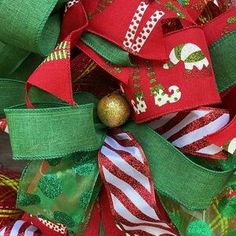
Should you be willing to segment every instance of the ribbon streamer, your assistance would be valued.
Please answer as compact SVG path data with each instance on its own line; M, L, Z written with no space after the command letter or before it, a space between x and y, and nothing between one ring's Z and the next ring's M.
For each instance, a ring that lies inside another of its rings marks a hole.
M43 236L37 227L34 226L25 221L21 220L18 220L9 225L0 229L0 236L36 236Z
M144 153L140 145L136 141L132 135L127 132L120 131L106 137L105 142L98 154L98 159L100 172L109 196L110 202L117 225L121 230L130 234L155 235L177 235L174 229L167 221L163 221L163 209L160 203L156 201L153 183L151 179L150 171L148 167L148 163Z
M216 132L222 128L229 122L230 118L229 113L225 110L221 109L209 108L199 108L199 109L186 112L173 113L155 120L149 123L149 126L168 140L175 146L185 153L188 154L215 159L227 159L227 154L218 146L206 139L206 136Z

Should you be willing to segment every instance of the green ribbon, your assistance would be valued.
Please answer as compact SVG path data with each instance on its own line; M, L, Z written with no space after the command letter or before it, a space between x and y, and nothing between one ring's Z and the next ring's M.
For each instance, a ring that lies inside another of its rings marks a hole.
M12 150L14 159L32 160L39 159L43 160L62 157L77 152L98 150L103 142L106 130L102 124L98 121L94 115L94 96L90 95L87 93L80 93L77 100L78 104L76 107L67 106L64 104L38 104L36 109L28 109L23 106L17 106L9 109L5 109L5 113L7 118Z
M0 77L0 116L4 116L4 109L19 104L24 104L25 102L25 83L17 80L9 79L1 79ZM59 100L53 96L41 90L34 87L35 88L32 88L30 92L30 96L33 102L40 102L45 101L43 102L57 103L60 101Z
M0 61L0 76L7 76L14 72L23 62L27 57L30 53L28 51L22 50L22 49L10 46L2 42L0 42L0 56L1 54Z
M232 169L228 171L214 171L203 167L193 162L166 140L146 125L137 125L133 123L129 123L123 129L129 131L134 135L141 145L149 161L149 164L154 182L155 186L159 192L177 201L190 210L200 210L208 208L213 198L224 189L226 184L234 172Z
M51 14L56 6L61 1L55 0L39 0L30 0L32 1L24 0L19 0L11 1L9 5L9 0L0 0L0 15L1 19L0 24L0 40L3 42L18 48L37 53L44 55L46 55L55 47L60 31L60 16L58 13L54 14Z
M236 69L235 65L236 57L236 53L232 45L236 45L236 30L233 31L229 33L228 33L223 36L209 47L212 62L213 66L219 91L222 92L234 85L236 84Z
M127 51L123 50L114 44L97 35L87 32L86 32L82 34L81 39L83 43L90 47L98 54L111 63L116 65L123 66L133 66L133 64L130 60L129 54Z

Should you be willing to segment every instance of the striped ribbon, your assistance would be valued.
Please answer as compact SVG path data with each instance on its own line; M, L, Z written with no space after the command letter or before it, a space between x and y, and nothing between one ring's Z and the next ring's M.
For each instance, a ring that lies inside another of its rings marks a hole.
M149 123L149 126L168 140L175 146L180 149L184 153L204 157L215 159L227 159L227 153L222 150L222 148L208 141L206 137L220 130L229 122L230 118L228 111L223 109L213 108L200 108L195 110L183 112L174 113L164 116Z
M236 156L236 116L228 125L218 132L213 134L208 137L208 140L218 146L223 148L224 150L233 155Z
M128 235L143 235L147 236L152 235L177 235L174 229L167 221L163 208L160 203L156 201L154 187L150 174L148 163L144 153L141 147L134 138L133 136L126 132L118 131L109 136L106 137L104 144L99 152L98 157L100 172L106 188L110 202L110 205L119 229L123 231Z
M8 128L6 119L0 119L0 131L2 131L8 133Z
M22 220L17 220L11 224L1 229L0 230L0 236L42 236L41 232L34 226L30 224L29 223Z

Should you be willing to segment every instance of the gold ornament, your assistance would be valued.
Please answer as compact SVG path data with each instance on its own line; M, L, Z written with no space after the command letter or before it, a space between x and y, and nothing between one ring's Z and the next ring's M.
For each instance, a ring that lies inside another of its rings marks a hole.
M119 127L120 126L124 124L128 119L130 115L130 107L126 99L121 95L117 92L114 92L104 97L99 101L97 109L97 112L100 119L105 125L111 128Z

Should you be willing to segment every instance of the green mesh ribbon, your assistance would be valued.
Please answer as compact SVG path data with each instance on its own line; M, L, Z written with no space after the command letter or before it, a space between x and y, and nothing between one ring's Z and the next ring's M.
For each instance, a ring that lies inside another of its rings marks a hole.
M159 192L177 201L190 210L197 210L206 209L210 204L213 198L219 193L220 193L233 173L233 169L226 171L216 171L205 168L204 167L193 162L179 151L170 143L150 128L145 125L137 125L133 123L125 125L124 129L130 131L137 139L143 148L148 160L155 186Z
M3 42L15 47L19 48L44 55L47 55L55 46L59 35L60 29L60 15L57 13L51 15L57 3L62 1L54 0L39 0L17 0L9 2L8 0L0 0L0 18L2 19L0 22L0 40Z
M222 92L224 91L231 86L236 84L236 68L234 64L235 64L236 58L236 53L233 47L231 46L236 44L236 30L222 36L219 40L214 43L209 47L213 66L219 91Z
M170 218L173 224L175 225L179 232L180 236L229 236L231 231L233 231L235 227L235 223L233 223L235 218L225 218L221 213L219 209L219 203L222 197L222 193L212 201L210 206L206 209L202 211L190 211L182 206L176 202L166 197L162 196L161 199Z
M129 53L123 50L114 44L97 35L87 32L86 32L82 34L81 39L86 45L90 47L97 53L105 59L107 60L111 63L116 65L125 66L131 66L133 65L129 57Z
M33 160L41 159L42 160L54 158L58 158L77 152L98 150L102 144L106 131L103 125L99 122L94 114L95 104L95 97L86 93L79 93L76 101L78 101L78 105L74 107L68 106L64 104L38 104L35 109L28 109L23 106L17 106L9 109L5 109L10 135L11 145L14 159Z
M100 190L101 184L99 177L98 179L99 174L97 162L97 151L93 152L82 152L71 155L64 158L45 161L33 161L24 170L20 183L17 201L17 206L27 212L34 215L39 215L44 218L53 221L64 224L70 231L77 232L81 232L85 230L94 203Z

